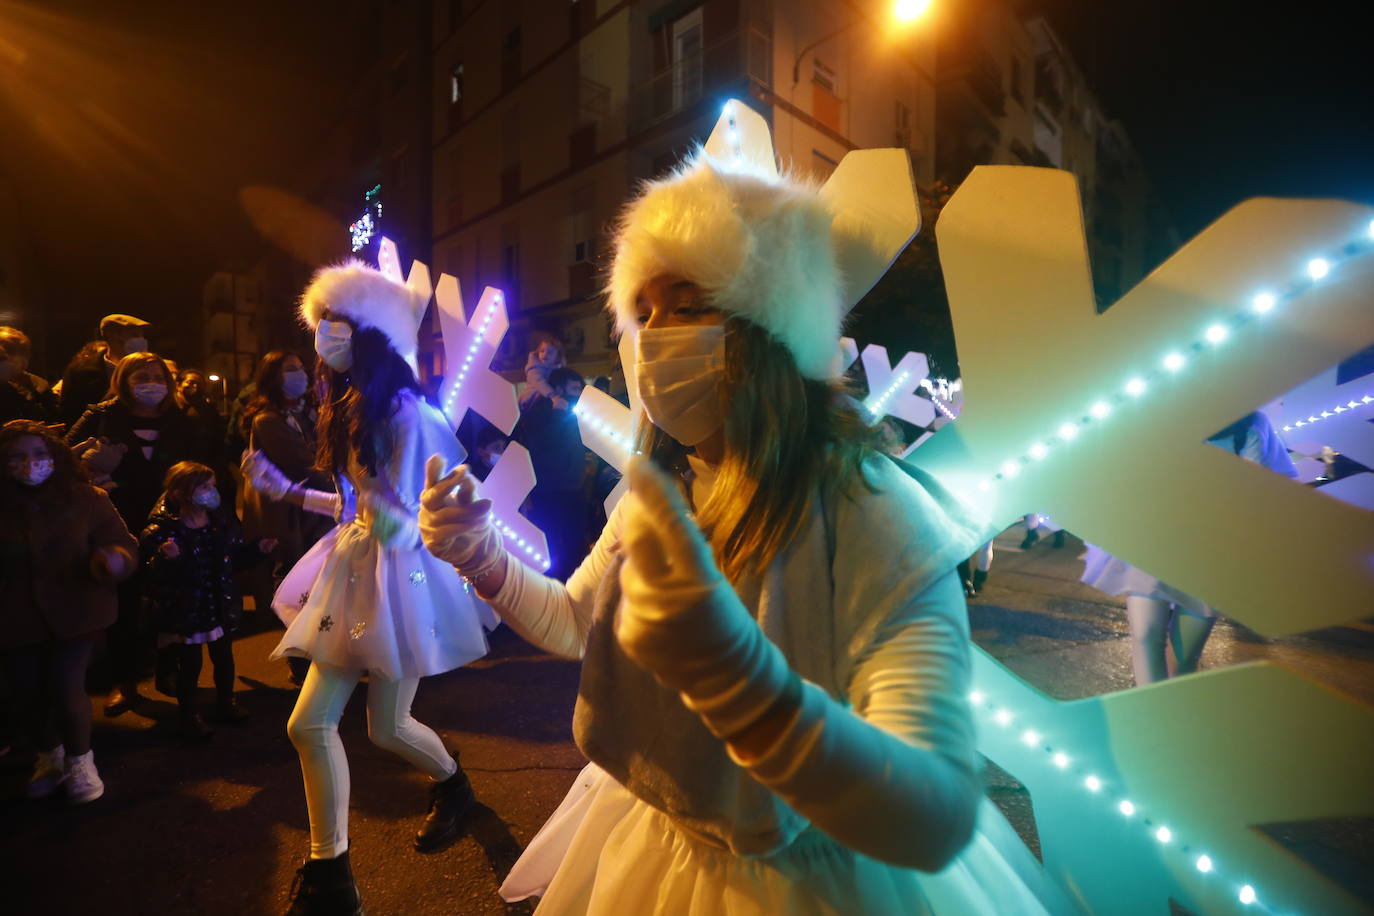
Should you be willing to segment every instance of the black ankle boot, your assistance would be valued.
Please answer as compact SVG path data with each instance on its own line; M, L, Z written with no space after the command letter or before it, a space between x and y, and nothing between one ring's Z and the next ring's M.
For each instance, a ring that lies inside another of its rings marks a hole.
M1034 528L1030 528L1027 532L1023 540L1020 545L1020 550L1029 550L1033 545L1037 543L1040 538L1038 530Z
M972 575L971 583L973 591L976 593L981 591L988 577L988 572L983 570L975 570Z
M1061 529L1055 532L1052 544L1052 548L1059 549L1064 547L1066 534L1064 530Z
M349 853L346 851L333 859L308 859L298 871L292 889L290 907L285 916L365 916L360 894L351 872Z
M458 754L454 751L453 756L457 769L453 775L431 787L431 806L420 829L414 837L414 847L422 852L433 852L447 845L461 833L466 814L476 799L469 780L459 762Z

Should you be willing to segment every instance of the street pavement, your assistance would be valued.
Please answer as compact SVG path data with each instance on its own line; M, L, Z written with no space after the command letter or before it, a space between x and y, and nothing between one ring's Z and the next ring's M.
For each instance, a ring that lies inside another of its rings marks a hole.
M283 912L296 869L308 850L308 829L297 759L283 729L296 695L284 663L267 660L280 632L271 616L253 612L236 642L240 701L254 716L242 727L221 726L209 744L186 748L175 739L176 705L145 682L139 707L112 720L101 716L97 697L94 748L107 795L88 806L69 808L61 798L30 802L21 795L32 756L21 747L0 759L0 863L4 863L0 912L26 914L271 914ZM503 627L492 634L492 653L472 666L421 682L413 712L460 752L480 802L466 835L438 854L420 855L410 843L428 802L426 777L366 740L364 685L351 699L341 729L352 772L350 835L355 872L370 916L529 913L531 903L505 905L496 894L501 879L570 785L584 761L571 739L570 724L578 677L577 665L538 652ZM1045 539L1025 553L1017 548L1023 532L1019 525L1000 536L988 586L969 606L974 639L1023 678L1053 696L1067 700L1131 687L1128 633L1120 602L1078 584L1080 542L1072 538L1058 551ZM1265 658L1291 667L1374 703L1374 630L1367 623L1272 641L1223 619L1203 656L1204 669ZM1366 820L1272 830L1273 836L1362 893L1373 904L1374 832ZM985 779L989 794L1032 846L1036 846L1033 810L1025 789L991 766ZM211 698L209 663L202 680L207 706Z

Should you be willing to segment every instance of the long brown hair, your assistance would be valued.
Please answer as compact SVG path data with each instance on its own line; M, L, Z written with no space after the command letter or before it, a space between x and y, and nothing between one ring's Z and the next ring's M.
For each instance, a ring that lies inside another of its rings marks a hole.
M243 411L240 418L241 430L245 437L249 436L254 418L263 411L272 410L284 415L288 412L287 400L283 392L283 367L286 360L294 355L305 369L305 360L293 349L278 349L269 352L260 361L254 377L255 394ZM308 386L306 397L310 396Z
M879 437L858 415L852 393L843 380L821 381L803 378L788 350L763 329L739 318L726 321L724 371L721 388L724 423L724 454L712 492L705 505L696 507L697 520L711 544L722 571L733 583L750 574L761 574L805 527L813 498L825 489L840 494L862 477L862 462L878 449ZM684 473L688 449L642 417L637 448L667 470Z
M320 408L316 468L328 474L344 473L350 452L370 476L377 477L378 469L391 455L395 442L391 421L400 404L399 395L406 388L418 394L419 386L409 365L391 346L387 337L376 329L355 327L352 336L353 364L347 372L339 372L318 361L316 373L326 380L327 389Z
M39 422L25 419L16 419L0 426L0 458L12 442L26 436L34 436L43 441L53 461L53 473L43 487L46 491L65 495L78 485L89 482L87 473L71 450L51 428Z

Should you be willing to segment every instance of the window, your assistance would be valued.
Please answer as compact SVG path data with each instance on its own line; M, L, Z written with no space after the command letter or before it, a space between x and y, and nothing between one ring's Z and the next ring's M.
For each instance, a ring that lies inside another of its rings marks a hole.
M572 261L577 262L590 261L595 257L596 235L593 210L594 192L594 185L587 185L574 191L571 197L571 214L570 219L572 243Z
M702 88L702 62L703 30L702 9L698 7L674 21L671 26L671 45L673 77L673 93L674 109L678 110L700 99Z
M837 90L837 77L836 72L817 57L814 61L812 87L812 113L815 119L830 130L840 132L840 101Z
M464 66L461 61L454 64L450 72L450 103L455 105L461 102L464 94Z

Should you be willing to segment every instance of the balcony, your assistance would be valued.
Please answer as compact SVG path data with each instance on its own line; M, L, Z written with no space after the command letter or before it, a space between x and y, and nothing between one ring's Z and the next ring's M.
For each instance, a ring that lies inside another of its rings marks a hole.
M747 79L763 85L771 85L771 38L754 27L727 33L701 49L700 53L688 56L654 73L631 92L629 107L630 123L634 131L643 130L690 108L703 99L728 88L737 89Z

